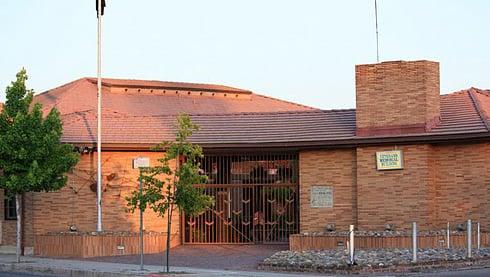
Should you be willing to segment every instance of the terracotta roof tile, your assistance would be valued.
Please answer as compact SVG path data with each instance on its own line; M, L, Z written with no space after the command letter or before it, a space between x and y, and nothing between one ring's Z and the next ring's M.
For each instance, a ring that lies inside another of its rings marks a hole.
M487 127L487 128L490 132L490 90L482 90L474 88L473 87L470 91L471 95L472 95L475 102L476 106L480 113L482 119L485 123Z
M109 86L103 86L102 101L103 107L136 116L159 115L175 115L183 112L191 114L206 114L248 112L279 112L284 111L317 110L313 108L252 93L248 91L223 86L149 81L103 79L104 83L123 85L132 85L138 88L149 89L154 87L148 85L172 84L173 87L179 86L183 93L168 93L164 94L160 91L152 93L148 92L141 93L136 90L130 90L126 92L113 92ZM56 106L62 115L75 112L96 109L96 103L97 87L95 81L89 78L84 78L35 96L35 101L42 103L46 111ZM192 89L206 89L215 94L210 94L202 96L198 93L188 95L187 90ZM233 94L225 93L224 89L234 90ZM238 94L247 97L233 97Z
M200 126L200 130L190 139L194 142L204 144L225 143L251 143L274 142L330 140L353 138L355 129L355 114L353 110L288 112L266 113L250 113L207 115L191 115L193 121ZM174 132L175 116L131 116L115 113L104 112L102 139L105 143L148 143L155 144L165 140L174 140ZM63 140L70 143L85 142L93 143L96 139L96 118L95 111L88 111L63 116L64 130Z
M248 91L223 86L152 81L104 79L103 104L103 131L102 138L104 143L131 144L154 144L174 138L175 115L184 112L190 114L192 118L202 129L191 138L194 142L204 144L236 144L310 142L355 140L355 110L320 110L260 95ZM63 141L71 143L96 143L96 86L93 79L83 78L36 96L35 100L44 104L46 110L55 106L61 111L64 125ZM427 133L413 134L406 136L424 136L489 132L487 126L490 113L490 92L472 88L463 91L441 96L441 122ZM218 93L234 91L248 96L245 98L202 96L198 93L174 93L164 94L131 90L113 91L113 86L141 88L166 86L185 91L189 89L204 90L208 89Z
M436 134L449 133L453 133L457 132L461 133L478 132L483 132L488 131L483 121L471 95L471 89L441 96L441 123L437 126L431 129L430 133Z

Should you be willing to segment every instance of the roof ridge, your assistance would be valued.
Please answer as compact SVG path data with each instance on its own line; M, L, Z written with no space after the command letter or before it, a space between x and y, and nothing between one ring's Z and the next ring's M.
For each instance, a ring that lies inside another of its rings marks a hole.
M477 93L482 94L486 96L489 96L490 98L490 90L488 89L482 89L474 87L471 87L470 89Z
M223 90L227 90L237 92L252 92L252 91L231 86L213 83L204 83L190 82L172 81L148 79L140 79L118 78L112 78L106 77L108 78L102 78L102 82L110 83L112 81L139 82L141 83L146 82L163 83L179 85L186 86L184 85L197 86L212 86L219 87ZM98 79L94 77L84 77L92 82L96 81ZM143 87L151 85L146 85L140 85ZM121 84L120 86L125 86Z
M470 91L471 90L475 91L475 92L484 94L490 96L490 90L477 88L475 87L471 87L469 88L463 89L451 92L444 94L439 95L442 96L448 96L456 94L463 94Z
M489 132L490 132L490 120L487 116L483 111L480 104L478 99L477 98L474 94L474 93L478 93L478 89L471 87L472 88L468 89L468 93L471 99L475 109L477 112L480 118Z
M468 87L468 89L464 89L452 92L446 93L447 94L443 94L439 95L442 97L445 96L449 96L454 95L467 93L469 89Z
M268 96L262 94L256 93L254 91L253 95L257 95L256 96L265 98L270 99L272 100L281 102L286 103L300 107L312 109L317 110L321 110L317 108L316 108L306 105L293 102L277 98Z
M84 80L87 81L89 80L85 77L81 77L83 78L79 78L67 83L61 85L47 90L34 95L34 97L46 94L58 89L72 86L77 83Z

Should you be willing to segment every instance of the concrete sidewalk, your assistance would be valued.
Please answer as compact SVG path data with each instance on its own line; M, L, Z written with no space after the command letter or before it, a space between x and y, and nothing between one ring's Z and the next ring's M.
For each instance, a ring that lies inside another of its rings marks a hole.
M15 255L0 255L0 271L37 273L50 274L58 276L87 277L114 277L119 276L123 277L130 276L165 276L165 274L159 273L163 271L163 266L145 266L145 271L139 271L139 265L124 264L90 261L86 261L29 257L22 257L22 263L15 263ZM171 276L198 276L209 277L213 276L270 277L288 276L293 277L305 276L305 274L297 274L277 273L246 271L233 271L219 270L201 269L185 267L170 267L172 272Z

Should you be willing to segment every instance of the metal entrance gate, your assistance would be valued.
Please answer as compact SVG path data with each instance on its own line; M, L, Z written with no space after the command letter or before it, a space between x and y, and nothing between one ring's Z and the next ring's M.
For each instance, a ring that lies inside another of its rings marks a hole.
M277 243L287 243L290 234L298 233L299 229L298 192L298 153L271 153L257 155L247 154L221 155L206 155L202 162L202 170L208 177L208 184L198 185L203 187L205 193L214 197L215 205L197 216L183 216L184 234L184 243L190 244Z

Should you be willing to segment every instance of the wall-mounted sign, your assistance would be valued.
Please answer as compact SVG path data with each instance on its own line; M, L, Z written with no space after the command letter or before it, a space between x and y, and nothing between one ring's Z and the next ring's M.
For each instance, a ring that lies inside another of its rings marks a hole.
M150 159L147 157L139 157L134 159L133 160L133 169L145 168L150 166Z
M376 152L377 169L380 170L386 170L403 169L403 155L401 150L394 150L392 151L386 151Z
M332 208L333 206L333 191L331 186L312 186L310 190L310 206L313 208Z

